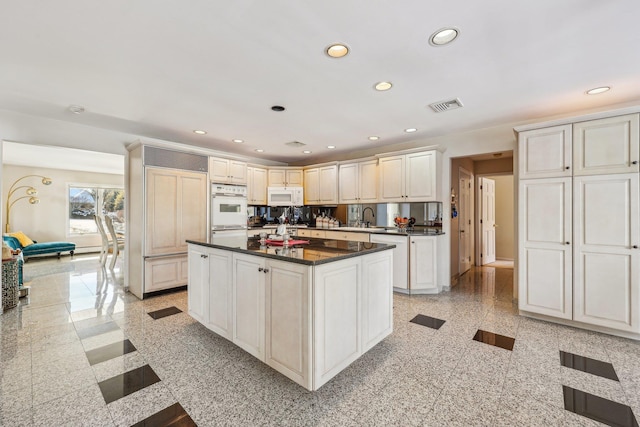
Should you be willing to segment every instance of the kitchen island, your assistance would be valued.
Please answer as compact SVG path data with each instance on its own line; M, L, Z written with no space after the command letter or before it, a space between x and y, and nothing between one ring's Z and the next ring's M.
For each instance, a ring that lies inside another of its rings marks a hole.
M315 391L392 332L393 245L321 239L309 239L309 244L284 247L261 245L258 239L248 237L228 246L189 240L189 271L188 292L189 314L210 330L231 341L255 357L309 390Z

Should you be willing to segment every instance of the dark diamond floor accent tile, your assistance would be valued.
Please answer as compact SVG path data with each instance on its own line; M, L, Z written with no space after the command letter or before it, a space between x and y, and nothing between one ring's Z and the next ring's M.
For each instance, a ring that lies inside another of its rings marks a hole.
M560 361L562 366L585 372L615 381L619 381L619 379L612 364L594 359L562 351L560 351Z
M511 351L514 347L515 339L510 337L481 330L478 330L472 340L474 340L495 346Z
M175 307L171 307L147 313L151 317L156 320L165 317L172 315L174 315L182 312L182 310L181 310L174 306Z
M94 349L86 352L86 355L91 366L117 357L123 356L125 354L133 352L137 350L130 340L126 339L125 341L118 342Z
M196 424L180 404L179 402L164 409L149 417L131 426L132 427L195 427Z
M149 365L145 365L141 367L98 383L99 386L106 403L108 404L128 395L143 389L161 380Z
M77 333L80 339L84 339L95 336L118 330L121 328L114 322L107 322L105 323L86 328L78 330Z
M417 314L414 318L409 321L414 323L434 329L439 329L446 322L443 320L421 314Z
M611 426L632 427L638 427L637 421L630 407L626 405L597 396L563 385L564 401L565 409L577 414Z

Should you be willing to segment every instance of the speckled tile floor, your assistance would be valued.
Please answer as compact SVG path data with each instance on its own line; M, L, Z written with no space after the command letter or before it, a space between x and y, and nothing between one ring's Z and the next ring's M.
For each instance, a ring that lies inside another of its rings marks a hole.
M25 266L25 277L33 288L29 300L0 316L0 425L23 426L131 426L146 420L148 426L178 415L183 425L355 426L360 425L436 426L599 425L597 421L565 410L565 394L574 389L630 407L637 417L640 412L640 342L590 332L520 317L511 301L512 270L503 268L475 268L463 276L455 290L435 296L394 296L394 333L315 393L308 392L194 321L187 313L187 292L164 295L141 301L124 291L119 265L114 274L100 269L94 254L72 258L32 260ZM575 367L593 362L577 358L573 366L561 366L561 351L612 365L619 382ZM516 339L512 351L472 339L478 329ZM116 378L124 378L136 387L107 404L103 389L117 382ZM419 314L445 322L437 329L410 322ZM172 307L183 311L154 320L148 313ZM623 420L633 426L634 416L630 411Z

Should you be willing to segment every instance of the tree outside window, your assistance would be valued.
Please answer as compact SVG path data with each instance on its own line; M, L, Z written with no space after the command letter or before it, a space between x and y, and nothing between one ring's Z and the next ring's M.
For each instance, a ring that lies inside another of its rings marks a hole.
M94 234L98 232L94 217L96 215L103 217L106 215L112 218L114 228L118 231L124 231L124 209L125 197L123 188L104 188L88 186L75 186L71 185L69 188L69 235L88 234Z

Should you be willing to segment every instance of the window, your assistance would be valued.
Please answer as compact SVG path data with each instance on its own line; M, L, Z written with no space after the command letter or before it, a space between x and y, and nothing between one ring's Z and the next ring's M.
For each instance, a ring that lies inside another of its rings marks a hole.
M124 229L124 205L125 197L123 188L104 188L93 186L87 186L69 185L69 234L73 235L98 233L97 227L94 219L94 215L104 216L107 215L112 218L115 230Z

